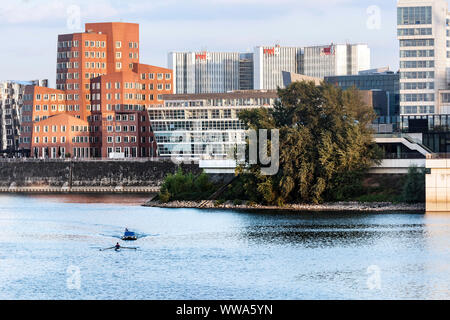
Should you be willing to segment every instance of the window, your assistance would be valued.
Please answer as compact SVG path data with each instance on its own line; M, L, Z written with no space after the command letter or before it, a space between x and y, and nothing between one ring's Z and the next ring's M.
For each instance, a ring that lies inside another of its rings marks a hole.
M116 41L116 48L121 48L122 46L122 45L121 41Z
M432 6L422 7L399 7L397 11L397 25L411 25L428 24L432 24Z

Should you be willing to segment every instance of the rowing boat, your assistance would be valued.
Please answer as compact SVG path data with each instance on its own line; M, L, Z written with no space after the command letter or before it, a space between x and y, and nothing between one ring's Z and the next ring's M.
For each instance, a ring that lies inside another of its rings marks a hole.
M127 241L132 241L137 240L137 236L136 236L135 232L129 231L125 231L124 235L121 238L122 240Z

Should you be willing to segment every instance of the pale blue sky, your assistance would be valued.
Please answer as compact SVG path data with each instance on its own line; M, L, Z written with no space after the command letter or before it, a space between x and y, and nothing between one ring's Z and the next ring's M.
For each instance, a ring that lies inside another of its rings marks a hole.
M252 51L254 46L276 44L298 46L327 44L332 42L339 43L368 43L372 50L372 67L389 65L393 71L398 69L398 42L396 38L396 0L153 0L149 1L135 0L84 0L80 1L62 0L3 0L0 9L0 33L2 41L0 46L0 80L9 79L23 80L48 78L54 87L56 64L56 43L58 34L82 31L86 22L122 21L140 23L141 63L167 66L167 52L173 51L209 50L214 51ZM367 10L370 6L377 6L380 10L379 28L368 28L367 23L374 25ZM76 28L76 16L70 14L79 8L80 14L81 29Z

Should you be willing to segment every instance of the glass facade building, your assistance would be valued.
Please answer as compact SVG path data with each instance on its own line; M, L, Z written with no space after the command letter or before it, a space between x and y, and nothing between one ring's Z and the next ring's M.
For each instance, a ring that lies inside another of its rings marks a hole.
M387 98L387 104L383 107L376 109L378 116L384 118L379 121L388 123L392 122L391 120L387 121L383 119L394 119L399 116L399 81L400 77L399 73L386 72L384 73L362 74L358 75L325 77L325 81L335 85L345 90L352 87L355 87L360 90L378 90L384 93Z
M188 94L168 95L164 96L165 103L163 107L148 109L149 116L158 146L159 157L181 157L192 160L209 159L223 159L232 158L234 151L238 145L245 145L246 127L240 120L238 116L239 112L246 109L266 107L271 109L278 98L276 92L268 91L238 91L229 93L211 94Z

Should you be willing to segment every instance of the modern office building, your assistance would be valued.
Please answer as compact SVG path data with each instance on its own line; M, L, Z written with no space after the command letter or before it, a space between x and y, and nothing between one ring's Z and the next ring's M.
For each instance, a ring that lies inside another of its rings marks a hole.
M58 36L57 71L57 89L29 86L25 88L21 127L20 148L33 157L63 157L67 155L84 158L91 157L150 157L156 155L156 146L148 118L147 109L162 106L162 95L173 93L173 75L170 69L147 65L139 63L139 25L126 23L86 23L86 32Z
M375 104L375 110L380 117L391 118L388 122L393 122L395 117L399 117L399 80L400 74L382 69L383 70L374 69L375 70L362 71L357 75L335 76L328 76L324 79L326 82L334 84L344 90L353 87L355 87L360 90L367 90L374 91L375 96L383 95L386 97L378 99L380 102L385 99L386 103L379 104Z
M283 77L282 72L301 73L301 69L303 54L303 48L299 47L283 47L278 44L274 46L259 46L254 49L254 90L275 90L279 87L283 88Z
M247 89L249 80L248 71L252 66L253 59L251 55L244 55L237 52L204 52L170 52L168 56L168 68L173 70L174 78L174 93L179 94L222 93L241 89L241 82L244 89ZM241 69L243 73L241 77Z
M400 106L402 115L420 115L445 114L450 113L450 100L446 100L446 95L440 96L440 90L448 90L450 55L450 27L448 22L450 18L448 11L448 4L446 0L398 0L397 32L400 45Z
M369 47L365 44L333 44L326 46L318 46L306 47L304 48L303 65L301 68L300 73L308 76L322 78L329 76L357 75L360 71L370 69L371 62L370 64L371 55Z
M239 70L239 90L253 90L254 86L253 74L254 64L253 57L253 53L242 53L241 55L240 53Z
M253 108L273 107L278 95L275 91L237 91L237 92L213 94L202 94L168 95L164 96L165 103L163 108L154 108L149 110L150 119L158 147L158 154L163 157L178 156L194 160L214 158L218 159L231 158L237 145L244 145L246 127L239 119L238 114L241 110Z
M4 81L0 82L0 152L18 156L19 145L20 141L23 106L23 100L26 86L37 86L48 87L48 80L37 80L35 81Z
M284 87L284 84L282 72L295 73L317 78L323 78L326 76L357 75L359 71L370 69L370 50L366 44L333 44L326 46L298 47L284 47L277 45L273 47L256 47L254 55L254 89L262 89L271 90Z

